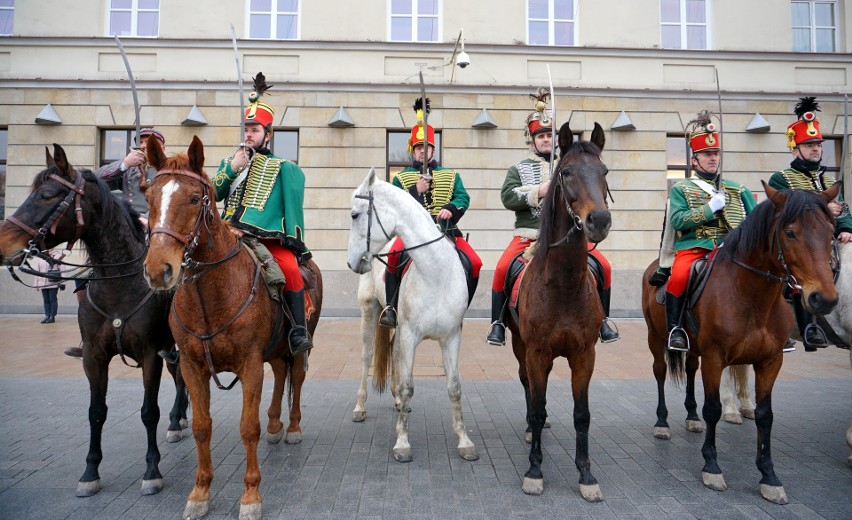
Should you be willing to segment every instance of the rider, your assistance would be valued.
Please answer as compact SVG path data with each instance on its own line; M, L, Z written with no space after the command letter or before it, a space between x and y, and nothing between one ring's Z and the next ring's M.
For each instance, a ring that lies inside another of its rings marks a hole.
M721 180L724 185L722 190L719 173L721 145L720 137L708 111L704 111L687 124L686 135L692 152L691 165L694 172L688 179L681 180L671 188L669 196L669 213L668 222L675 232L676 236L673 248L675 253L666 295L666 314L669 333L668 346L669 350L688 351L688 342L685 332L680 324L686 297L685 292L691 267L694 261L707 255L720 243L729 232L740 224L756 205L754 197L746 187L727 179Z
M507 272L513 260L537 239L542 202L550 184L551 176L550 159L553 142L553 122L546 109L546 102L550 94L541 87L537 94L529 96L535 100L535 110L527 117L525 125L525 139L529 147L529 152L526 158L509 168L502 187L501 196L504 207L515 212L515 228L513 238L497 263L492 284L492 322L486 339L487 343L498 346L505 345L505 326L503 321L508 299L504 291ZM599 292L605 315L600 331L601 341L610 342L619 339L619 333L609 325L611 266L599 250L593 248L589 254L595 257L604 270L604 286Z
M293 354L308 350L313 346L306 327L305 290L298 263L310 259L311 255L304 243L303 208L305 176L301 169L293 162L273 155L268 147L273 133L274 108L259 98L269 89L261 72L254 78L254 88L245 111L245 141L232 157L223 159L213 180L217 201L226 200L222 217L231 224L230 229L238 237L255 237L268 249L283 272L286 283L280 288L282 297L288 306L293 319L293 326L290 335L290 347Z
M467 257L471 264L471 276L468 286L468 291L471 298L475 291L482 263L481 259L464 238L457 225L469 206L470 198L464 187L460 174L455 170L438 165L434 157L435 149L434 128L430 125L424 125L423 115L430 113L430 101L427 97L424 107L422 98L418 98L413 106L417 116L417 123L412 127L408 150L413 159L412 166L397 173L392 180L392 184L409 192L429 213L443 231ZM401 276L398 270L401 252L406 247L398 236L389 251L385 281L386 298L387 304L380 317L379 324L386 328L395 328L397 324L397 309ZM424 161L426 167L424 176Z
M773 173L768 184L775 189L798 189L822 192L829 188L837 181L825 172L825 167L821 166L823 142L819 122L815 115L820 109L815 97L802 97L796 105L794 111L798 119L788 126L786 133L788 147L795 158L791 163L789 168ZM793 302L796 319L806 351L811 351L828 346L828 341L825 333L814 320L814 316L806 311L802 303L800 294L793 294ZM844 243L852 241L852 217L847 212L841 216L844 204L840 202L831 202L827 205L835 218L835 234L838 241ZM813 326L808 327L811 322Z

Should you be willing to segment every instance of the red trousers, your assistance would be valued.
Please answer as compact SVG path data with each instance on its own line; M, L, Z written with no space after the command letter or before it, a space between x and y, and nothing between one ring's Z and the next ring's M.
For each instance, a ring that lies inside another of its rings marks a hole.
M285 248L276 240L262 240L263 245L267 247L270 252L283 272L285 277L285 286L286 290L297 292L304 289L304 282L302 278L294 252L289 249Z
M496 267L492 284L493 291L503 291L507 272L513 259L527 247L532 244L535 240L515 236L510 243L500 258ZM588 243L589 253L599 261L603 269L604 277L604 289L609 288L611 284L611 266L608 261L598 249L592 249L594 244Z
M671 270L671 274L668 281L667 292L676 297L682 296L685 291L689 276L689 272L692 265L696 260L708 254L710 251L703 248L694 248L690 249L682 250L676 252L674 261Z
M472 278L478 278L482 265L482 261L478 255L471 246L467 243L465 239L461 237L456 237L455 240L456 247L464 252L470 260L472 265ZM391 273L395 273L399 264L400 256L399 252L405 248L402 239L397 237L388 253L387 262L387 271Z

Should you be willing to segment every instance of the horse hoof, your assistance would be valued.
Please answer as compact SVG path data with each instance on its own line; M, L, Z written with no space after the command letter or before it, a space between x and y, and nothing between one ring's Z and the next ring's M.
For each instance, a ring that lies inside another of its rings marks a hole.
M579 487L581 495L586 501L591 502L600 502L604 500L603 495L598 484L586 485L580 484Z
M734 424L743 424L742 416L738 413L734 412L735 413L728 413L724 414L724 420L729 423Z
M458 448L458 453L461 458L468 461L474 461L480 459L475 446L470 446L468 447Z
M183 513L182 518L189 520L194 520L202 518L208 513L209 507L209 501L192 501L188 500Z
M169 443L176 443L181 441L183 437L182 430L167 430L166 441Z
M760 484L760 493L763 498L775 504L784 505L788 504L788 499L783 486L771 486L763 484Z
M300 431L295 431L293 432L288 432L285 437L285 444L298 444L302 442L302 435Z
M654 431L653 433L654 437L658 439L669 440L671 439L671 431L669 427L654 427Z
M78 484L75 495L78 497L89 497L94 495L99 492L101 488L99 479L90 482L86 482L80 481Z
M284 436L286 430L282 427L278 432L274 433L267 432L266 439L269 444L276 444L280 442Z
M533 479L528 477L524 477L522 488L523 492L530 495L542 495L544 488L544 479Z
M705 472L702 472L702 481L705 486L713 490L718 491L725 491L727 488L724 478L722 474L713 474Z
M543 428L551 428L551 424L548 418L547 420L546 418Z
M532 442L532 432L525 432L524 437L524 439L527 444L531 444Z
M141 494L144 496L153 495L159 493L163 488L163 478L156 478L158 479L144 480L142 481L141 490Z
M755 413L754 409L745 408L741 408L740 411L741 416L748 419L753 420L755 419Z
M685 427L688 431L698 433L704 432L704 427L703 423L699 420L686 420Z
M848 465L852 466L852 455L850 455L847 460Z
M189 423L188 419L181 419L179 422L181 429L185 429L189 427Z
M239 516L239 520L260 520L262 516L261 514L262 506L260 502L255 504L241 504Z
M367 416L366 411L353 411L352 421L355 422L364 422Z
M411 462L413 459L412 450L409 448L393 448L393 454L394 458L397 462L404 463Z

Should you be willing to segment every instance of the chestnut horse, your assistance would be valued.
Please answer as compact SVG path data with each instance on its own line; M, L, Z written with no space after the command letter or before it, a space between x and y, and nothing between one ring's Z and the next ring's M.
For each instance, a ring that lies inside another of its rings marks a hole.
M167 290L177 287L169 323L181 352L180 364L194 407L193 433L196 440L198 464L195 483L184 510L183 518L202 518L209 509L209 490L213 475L210 449L212 426L210 411L210 377L222 388L216 373L224 371L236 373L242 385L243 399L240 432L246 453L245 488L241 499L240 518L261 518L261 500L258 487L261 479L256 447L260 436L259 408L262 392L265 360L272 366L275 381L272 399L268 412L267 441L277 443L284 435L284 426L280 419L285 381L289 380L291 407L285 443L301 442L300 394L305 377L307 353L291 355L285 333L274 343L279 307L263 285L259 262L228 228L215 209L214 190L203 169L204 155L202 142L195 136L187 153L167 158L158 142L149 141L147 152L149 163L159 171L148 191L152 232L145 264L145 276L153 288ZM322 303L322 277L316 265L310 260L306 266L314 274L306 282L306 290L315 308L308 320L308 330L313 333L318 322Z
M665 407L662 391L665 370L660 374L660 365L667 361L669 375L677 382L685 377L692 383L700 361L705 400L702 412L707 427L702 451L705 461L701 479L707 487L719 491L727 488L717 460L716 427L722 413L720 398L720 380L723 368L733 365L752 364L755 372L755 417L758 433L757 466L761 473L760 492L765 499L778 504L787 504L786 493L774 470L770 447L773 414L771 403L773 387L783 361L783 348L793 326L792 315L781 292L785 284L803 292L803 300L810 312L820 315L830 312L838 301L830 267L830 253L834 222L825 205L837 196L840 183L822 193L804 191L778 191L763 183L768 199L757 206L743 223L729 234L717 251L707 285L692 310L698 330L687 327L690 340L690 352L666 351L667 332L664 306L655 302L656 288L647 283L656 261L644 272L642 292L643 308L648 328L649 346L654 355L660 402Z
M0 262L9 265L19 265L34 247L44 251L66 242L72 243L79 239L85 244L94 273L83 297L79 299L78 320L83 343L83 367L90 386L90 404L89 409L90 439L85 471L78 483L76 495L81 497L94 496L101 488L98 468L102 459L101 438L107 415L108 368L111 360L118 354L128 366L127 357L135 361L142 367L144 394L141 417L147 433L146 471L143 477L141 491L144 496L157 493L163 489L163 478L158 467L160 455L156 439L156 431L160 416L158 398L163 362L157 351L172 349L174 342L168 327L167 315L172 294L151 292L142 275L142 259L145 252L145 231L134 210L114 198L108 187L89 170L78 171L71 166L62 147L55 144L53 156L46 150L47 168L35 176L30 195L9 219L0 225ZM176 399L171 412L168 440L179 441L186 422L186 391L177 368L169 365L176 384Z
M511 331L513 351L519 363L519 375L527 401L527 421L532 431L529 461L531 465L525 476L522 488L525 493L538 495L543 492L541 432L546 420L546 393L549 374L557 357L567 357L571 370L576 446L575 462L580 474L580 493L586 500L594 502L604 500L599 486L591 471L588 450L589 419L588 390L595 363L595 347L604 313L587 261L587 242L599 242L607 237L611 224L611 216L606 203L608 170L600 158L605 142L604 130L596 123L589 142L574 142L569 123L564 123L559 132L560 158L543 205L537 249L523 276L517 303L519 322L510 316L506 323Z

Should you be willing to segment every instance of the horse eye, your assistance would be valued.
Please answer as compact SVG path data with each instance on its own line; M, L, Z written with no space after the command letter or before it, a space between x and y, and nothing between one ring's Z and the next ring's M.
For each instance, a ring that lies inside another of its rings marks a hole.
M57 193L53 191L49 190L45 190L40 193L40 198L43 200L49 200L57 196Z
M200 197L196 195L195 195L191 197L189 201L191 205L196 205L199 203L200 199Z
M352 212L351 215L352 220L356 220L359 217L360 213L356 212Z
M786 231L785 229L785 234L788 238L795 239L796 237L796 236L795 232L791 229L787 229Z

